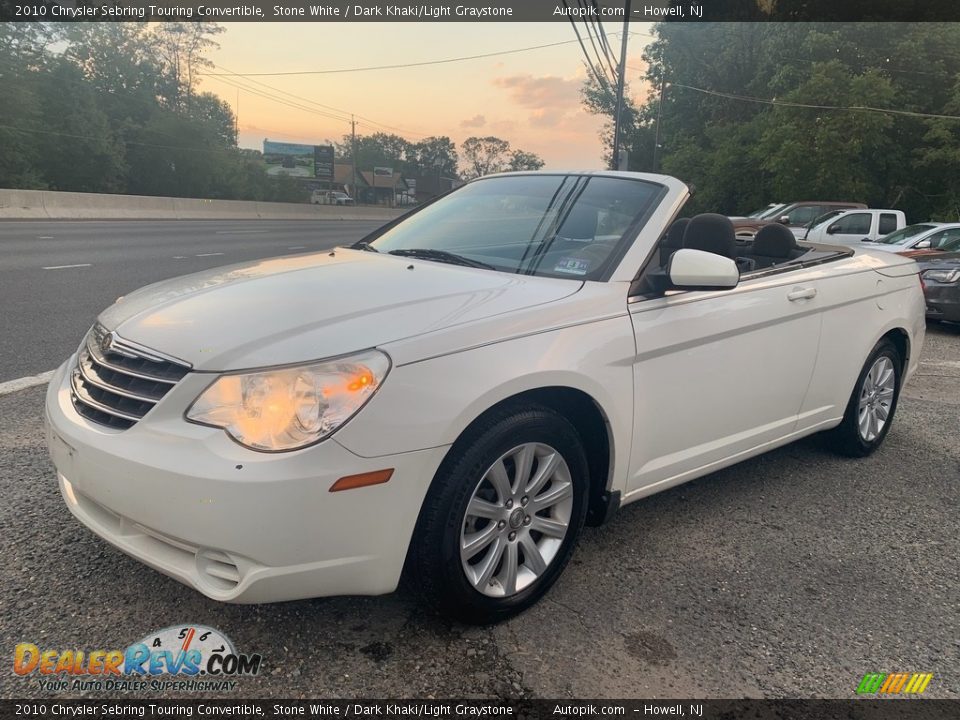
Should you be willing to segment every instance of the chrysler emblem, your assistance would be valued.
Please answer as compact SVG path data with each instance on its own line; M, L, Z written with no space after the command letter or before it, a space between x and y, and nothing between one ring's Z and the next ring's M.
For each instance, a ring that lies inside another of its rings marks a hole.
M101 352L105 355L110 352L113 344L114 339L113 332L105 334L100 341L100 348Z

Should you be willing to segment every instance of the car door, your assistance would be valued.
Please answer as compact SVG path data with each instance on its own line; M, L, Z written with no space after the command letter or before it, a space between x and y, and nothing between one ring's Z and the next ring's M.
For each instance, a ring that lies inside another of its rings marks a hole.
M758 447L775 443L793 432L816 361L821 330L815 269L800 269L744 280L733 290L675 292L653 299L632 299L629 305L636 346L634 362L634 429L627 492L646 494L722 466Z
M927 236L912 249L939 249L944 245L949 245L960 237L960 226L953 228L948 228L931 234Z
M852 212L841 217L827 226L822 242L847 245L855 245L870 237L873 214L866 212Z

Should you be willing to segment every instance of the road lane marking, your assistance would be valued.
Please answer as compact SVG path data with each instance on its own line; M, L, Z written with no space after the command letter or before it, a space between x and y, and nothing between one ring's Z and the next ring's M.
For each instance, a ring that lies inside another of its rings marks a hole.
M48 270L54 270L76 268L91 267L91 264L87 263L81 264L74 264L55 266L45 266L41 269Z
M305 246L291 246L287 249L294 250L304 249L307 247Z
M215 253L211 253L197 254L196 257L202 257L221 256L225 254L222 252L217 252Z
M49 383L55 371L51 370L37 375L20 378L6 382L0 383L0 396L6 395L15 392L32 387Z
M229 231L216 231L215 235L216 234L263 234L269 231L265 230L231 230Z
M173 256L172 259L186 259L186 256Z
M38 239L54 239L54 236L38 236L37 240Z

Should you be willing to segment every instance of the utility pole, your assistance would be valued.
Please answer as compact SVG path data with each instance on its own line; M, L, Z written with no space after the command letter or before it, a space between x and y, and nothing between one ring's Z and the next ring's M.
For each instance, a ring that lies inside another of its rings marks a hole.
M623 100L626 56L627 50L631 0L625 0L624 19L621 46L621 54L618 72L615 122L612 155L611 169L617 169L626 170L626 167L622 167L620 152L620 140L622 132L621 116L623 104Z
M239 119L240 97L240 90L238 87L237 92L236 102L235 121L235 144L239 146L239 132L238 127Z
M657 172L657 167L658 152L660 140L660 131L662 107L663 103L665 86L665 67L664 74L661 78L659 93L658 107L655 130L655 139L653 151L652 172Z
M355 203L359 203L359 185L357 179L357 157L356 134L355 130L356 124L353 114L351 114L351 125L352 129L351 133L352 141L352 148L351 152L352 160L352 177L354 200Z

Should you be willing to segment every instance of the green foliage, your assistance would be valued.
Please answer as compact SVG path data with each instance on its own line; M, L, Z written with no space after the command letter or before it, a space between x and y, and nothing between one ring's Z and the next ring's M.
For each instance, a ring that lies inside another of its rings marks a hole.
M196 72L210 64L202 57L222 28L212 23L71 23L62 25L5 23L0 24L0 187L41 188L89 192L114 192L168 196L305 202L306 190L292 178L268 178L258 152L237 149L234 117L228 105L212 94L196 92Z
M446 136L429 137L417 142L411 142L398 135L379 132L371 135L357 135L356 140L357 170L370 170L374 167L390 167L408 177L439 174L448 177L457 177L458 156L455 144ZM351 135L344 135L342 141L334 144L336 155L340 160L350 159L353 155L353 139Z
M813 199L863 201L873 206L904 209L910 221L960 219L960 120L882 113L867 108L886 109L922 114L960 115L960 24L835 23L770 23L659 23L653 28L657 38L644 52L649 86L659 89L661 78L666 80L662 106L656 90L639 108L628 107L625 123L631 170L668 172L695 186L697 192L688 211L747 212L768 202ZM613 117L612 93L593 82L584 85L584 106L598 114ZM658 112L660 147L654 152ZM609 148L611 122L602 137Z
M520 150L512 150L508 141L492 136L485 137L471 137L465 140L461 146L465 164L464 173L465 178L481 177L488 174L512 170L534 170L543 167L544 162L538 155Z

